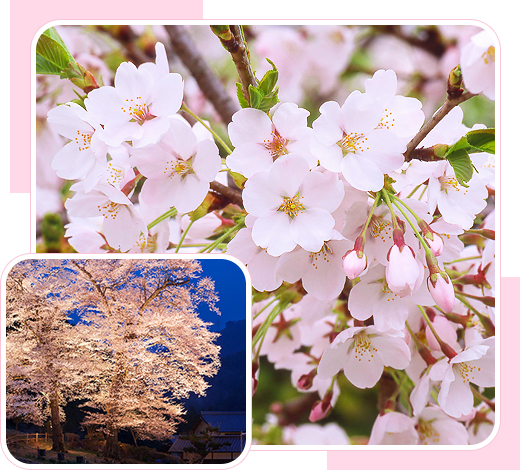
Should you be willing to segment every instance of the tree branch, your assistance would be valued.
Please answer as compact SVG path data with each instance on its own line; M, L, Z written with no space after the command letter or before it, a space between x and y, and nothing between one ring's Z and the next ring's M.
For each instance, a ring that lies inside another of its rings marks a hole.
M422 141L435 126L455 107L476 95L469 92L466 92L459 96L460 97L452 98L448 97L444 103L408 144L407 149L404 154L405 161L411 161L413 158L413 152Z
M208 65L196 47L185 28L180 25L166 25L165 28L170 38L173 49L182 62L188 69L195 79L200 89L211 103L222 120L226 125L231 122L233 114L240 109L237 104L233 102L221 82Z
M243 37L241 26L237 25L230 25L228 29L218 34L217 34L223 46L230 54L237 70L241 82L244 95L248 103L250 104L249 85L257 86L257 82L250 63L248 50Z
M243 209L243 202L241 192L240 190L228 187L216 181L210 182L210 189L218 193L226 198L230 202L239 206Z

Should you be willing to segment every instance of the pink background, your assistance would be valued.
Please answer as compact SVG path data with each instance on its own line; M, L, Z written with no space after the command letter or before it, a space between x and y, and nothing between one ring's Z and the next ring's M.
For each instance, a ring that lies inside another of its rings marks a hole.
M17 146L11 146L10 189L12 193L29 193L31 189L31 81L32 77L31 60L32 41L38 30L48 23L53 21L80 20L86 22L101 20L124 22L124 20L157 20L166 21L170 20L203 19L203 0L170 0L166 3L158 2L148 2L145 9L142 2L131 0L92 0L86 3L74 2L67 0L53 0L52 3L32 3L28 6L26 2L11 2L11 96L17 97L11 104L11 142L17 141ZM350 467L375 467L407 469L436 470L445 463L454 468L465 468L472 465L477 469L495 465L511 456L513 462L519 459L513 454L518 432L517 419L519 415L517 397L520 382L518 378L519 366L511 346L507 355L505 347L501 347L501 368L500 385L497 390L501 410L499 431L493 441L483 448L477 450L451 451L420 450L404 451L395 450L361 451L327 451L327 470L338 470ZM507 319L500 329L500 345L515 344L517 332L520 328L520 314L515 293L520 290L520 278L501 278L501 306L500 317Z

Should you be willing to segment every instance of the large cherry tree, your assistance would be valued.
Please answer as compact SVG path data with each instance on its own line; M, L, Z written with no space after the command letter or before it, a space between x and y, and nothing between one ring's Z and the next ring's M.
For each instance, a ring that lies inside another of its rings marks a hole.
M219 347L214 342L217 337L198 316L198 307L202 302L218 314L217 297L212 280L203 276L200 263L194 260L73 259L69 260L40 261L34 264L40 269L46 265L57 265L61 284L54 282L53 292L44 297L55 321L61 316L66 320L52 328L57 341L53 358L63 355L63 343L71 343L74 338L75 351L82 351L80 367L63 368L63 375L81 376L81 385L74 388L86 399L85 405L86 411L85 425L97 425L106 435L105 456L118 459L121 455L117 436L122 429L130 430L137 438L162 439L172 434L184 411L179 401L193 393L204 395L208 385L205 378L215 375L220 368ZM77 374L81 368L85 373Z

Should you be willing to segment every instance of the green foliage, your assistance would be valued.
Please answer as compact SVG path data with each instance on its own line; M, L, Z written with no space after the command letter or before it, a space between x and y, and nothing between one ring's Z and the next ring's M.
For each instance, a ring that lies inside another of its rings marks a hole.
M473 172L473 166L469 154L472 153L485 152L495 154L495 129L478 129L469 132L453 145L449 147L443 157L449 161L453 168L458 182L463 186L467 187L467 182L472 178Z
M266 59L273 68L265 73L257 87L250 84L248 90L250 98L250 102L248 103L243 90L242 84L237 83L237 97L242 108L251 107L268 113L273 106L279 102L278 95L278 88L276 85L278 78L278 71L273 62L268 59Z
M39 37L36 47L36 74L58 75L63 79L69 79L75 85L81 88L87 93L98 86L93 75L81 65L75 61L64 42L54 28L49 28Z
M75 61L68 49L59 35L54 28L49 28L41 34L36 46L36 73L40 74L61 75L63 71L68 67L70 63L75 63Z

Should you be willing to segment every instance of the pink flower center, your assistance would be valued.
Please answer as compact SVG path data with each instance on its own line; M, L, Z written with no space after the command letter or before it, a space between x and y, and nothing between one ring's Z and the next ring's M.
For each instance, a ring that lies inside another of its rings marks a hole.
M341 148L343 152L343 156L345 156L349 153L362 152L369 149L366 145L367 138L362 134L358 134L357 132L353 132L348 134L344 133L343 138L336 143Z
M123 180L125 173L123 168L114 165L112 161L108 163L107 168L107 182L113 186L117 185Z
M479 373L480 371L480 367L470 365L464 362L460 362L462 363L455 364L455 368L457 368L459 372L460 373L464 383L472 382L475 378L473 374L476 369Z
M482 56L482 60L483 59L485 64L487 64L491 61L495 62L495 48L494 46L490 46L487 50Z
M82 132L79 130L77 130L77 137L74 138L74 142L78 145L78 151L82 151L86 150L90 148L91 140L93 133L88 133Z
M172 159L166 163L166 168L164 171L165 174L170 173L170 178L177 176L185 177L187 174L191 172L191 167L189 162L179 159Z
M454 176L444 176L440 178L441 188L444 192L448 193L448 191L460 192L461 190L464 195L468 192L467 188L462 187Z
M389 221L379 216L373 216L370 225L370 231L372 238L380 238L384 242L392 238L392 229L391 225Z
M109 218L115 219L119 208L119 204L116 203L111 201L107 201L105 204L101 205L98 206L98 209L104 217L105 218Z
M284 201L282 205L278 209L278 211L281 211L287 214L292 219L296 217L299 213L305 210L305 208L302 203L299 202L300 196L297 194L291 198L287 197L283 197Z
M319 269L317 263L319 258L321 258L327 263L329 263L333 254L333 253L332 249L325 242L322 248L319 252L312 252L308 255L311 260L312 265L315 269Z
M285 154L288 154L287 146L288 140L283 137L275 130L270 134L272 135L271 140L264 140L264 146L270 153L273 158L273 161Z
M369 337L364 330L363 330L355 335L354 340L354 347L353 351L355 359L361 362L365 355L369 356L368 362L371 362L371 360L374 356L374 352L377 352L377 348L373 347Z
M439 443L439 434L432 426L431 422L420 420L417 429L420 439L425 445Z
M131 118L131 119L140 124L142 124L147 120L149 120L155 117L150 113L148 104L144 102L141 96L138 96L134 99L126 99L127 106L121 108L121 110Z
M396 119L391 116L393 116L392 112L388 111L388 109L385 109L382 117L379 124L378 124L377 128L389 129L394 126L395 120Z

